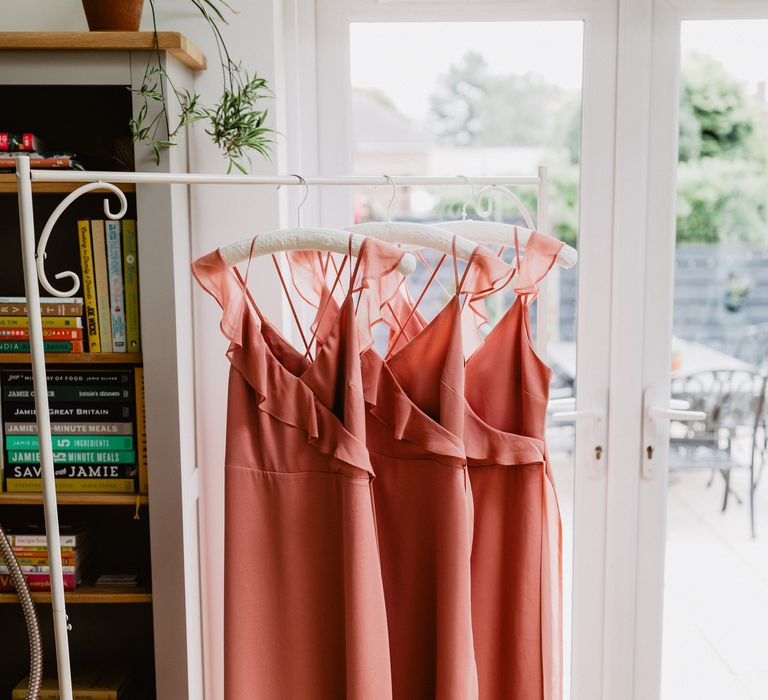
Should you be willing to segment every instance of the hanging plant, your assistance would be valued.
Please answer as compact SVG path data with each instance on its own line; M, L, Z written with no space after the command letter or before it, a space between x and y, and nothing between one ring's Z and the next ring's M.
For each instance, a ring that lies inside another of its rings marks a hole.
M232 59L220 30L220 23L226 24L225 12L236 12L225 0L190 0L200 13L213 33L222 72L223 91L217 103L212 106L202 105L198 93L176 89L169 75L162 66L157 39L157 26L154 0L149 0L158 61L149 60L140 89L133 90L142 101L136 116L130 123L133 140L151 145L158 165L163 150L175 146L181 132L195 122L204 123L206 132L228 160L228 174L234 168L247 175L251 162L249 154L253 151L269 159L271 152L273 130L265 126L268 110L258 108L259 101L272 97L267 81L255 74L251 75ZM150 104L158 108L150 119ZM166 95L165 84L169 87L171 95Z

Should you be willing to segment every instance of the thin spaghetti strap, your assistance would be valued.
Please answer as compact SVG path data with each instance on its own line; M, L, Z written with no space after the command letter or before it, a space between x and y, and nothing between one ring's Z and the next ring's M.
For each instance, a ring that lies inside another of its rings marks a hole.
M333 295L339 283L345 266L348 260L348 256L345 256L339 267L332 286L329 291L325 302L317 315L315 323L315 327L309 341L308 349L305 353L304 357L309 357L309 349L316 338L321 324L322 319L333 297Z
M521 266L519 247L518 229L516 225L514 227L514 237L515 251L516 265L518 273L519 273Z
M288 288L283 276L277 256L273 253L271 256L280 281L283 288L293 316L302 341L311 361L310 347L307 341L297 312Z
M431 274L417 299L411 308L408 315L402 325L398 320L399 331L395 337L389 344L389 350L386 355L385 360L390 357L398 341L405 331L409 323L415 314L428 289L442 265L447 255L443 254Z
M453 264L456 295L460 293L460 285L458 269L457 258L457 237L455 233L452 237L452 248ZM466 268L465 273L466 275Z

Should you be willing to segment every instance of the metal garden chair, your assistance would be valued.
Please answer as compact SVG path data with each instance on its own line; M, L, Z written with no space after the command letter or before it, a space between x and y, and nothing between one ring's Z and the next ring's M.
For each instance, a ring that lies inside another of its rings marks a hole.
M764 413L765 407L766 375L756 370L725 369L700 371L672 379L672 398L686 401L692 410L703 411L706 415L705 420L683 424L674 423L670 445L670 470L709 469L712 473L711 484L719 471L724 480L723 512L727 507L730 494L740 502L739 496L731 489L730 476L732 469L749 469L749 513L751 533L755 537L755 507L756 469L761 468L765 457Z

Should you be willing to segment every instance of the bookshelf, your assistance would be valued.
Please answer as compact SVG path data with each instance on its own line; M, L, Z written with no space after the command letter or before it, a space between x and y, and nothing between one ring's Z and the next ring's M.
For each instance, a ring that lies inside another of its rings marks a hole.
M73 627L69 637L73 668L98 658L118 657L136 663L154 683L154 697L184 700L202 697L202 664L198 545L198 496L193 381L189 198L187 188L118 184L129 200L127 218L137 219L142 353L46 354L46 364L52 367L144 367L149 493L58 493L59 517L92 519L98 526L98 573L137 571L144 586L117 589L84 584L65 594ZM149 56L155 56L152 32L68 33L0 32L0 81L5 99L1 130L43 133L50 143L66 143L87 169L187 172L187 151L185 142L163 154L158 166L150 149L131 141L128 121L138 108L130 88L138 88ZM61 270L79 270L76 220L104 218L103 201L106 195L114 205L116 196L96 190L76 200L61 217L53 232L46 267L50 280ZM0 232L5 244L0 264L0 283L23 290L15 173L0 174ZM10 697L10 688L26 671L26 644L15 592L0 592L0 625L17 643L0 657L0 697ZM181 34L163 31L159 36L160 59L177 89L191 89L195 71L205 68L205 56ZM37 234L62 198L79 187L78 183L33 183L35 226ZM0 492L1 520L41 513L42 494ZM55 658L50 613L50 593L34 592L33 597L38 604L46 659ZM0 366L29 364L28 353L0 354Z
M65 592L65 603L70 604L148 604L152 602L152 595L150 589L143 587L98 587L94 585L80 584L75 591ZM51 594L47 592L31 592L34 602L48 605L51 601ZM0 593L0 604L13 604L18 602L16 594L12 593Z

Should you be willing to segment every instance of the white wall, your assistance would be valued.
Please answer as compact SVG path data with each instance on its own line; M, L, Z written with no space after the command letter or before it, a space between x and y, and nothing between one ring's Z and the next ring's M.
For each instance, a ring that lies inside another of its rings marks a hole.
M226 393L228 365L224 356L226 344L220 335L218 306L198 289L195 298L197 381L198 460L201 471L201 566L205 663L205 697L209 700L223 700L223 681L223 469ZM231 53L250 72L257 72L269 80L278 98L269 106L273 124L280 132L273 161L254 160L253 174L284 172L286 128L283 85L282 0L235 0L233 4L238 11L223 32ZM198 187L192 195L193 255L201 255L226 242L280 227L281 203L276 190L264 188ZM195 84L205 103L215 103L221 87L216 51L210 32L188 0L157 0L158 22L160 30L180 31L203 50L209 61L209 69L196 75ZM5 0L4 31L86 31L87 25L80 0ZM193 130L190 139L191 170L198 172L224 172L227 164L199 127ZM273 285L271 264L254 266L250 277L256 281L254 291L264 310L277 321L282 320L282 306L279 296L265 292ZM146 0L141 29L151 30L149 6Z

